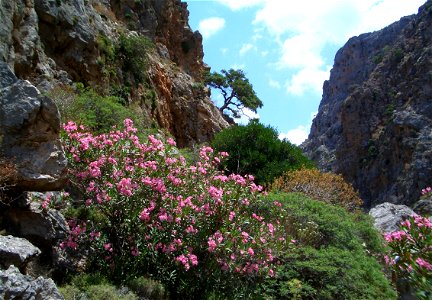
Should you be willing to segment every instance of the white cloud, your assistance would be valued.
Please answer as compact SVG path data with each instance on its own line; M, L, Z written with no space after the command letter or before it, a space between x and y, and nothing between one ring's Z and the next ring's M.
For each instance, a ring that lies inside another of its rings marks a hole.
M216 0L219 2L224 5L228 6L230 9L234 10L238 10L249 7L255 6L264 2L266 1L264 0Z
M239 53L241 56L245 54L252 49L253 49L253 45L249 43L245 44L243 44L239 52Z
M246 65L244 63L242 64L238 64L236 63L232 65L231 68L231 69L238 70L244 70L246 69Z
M216 33L220 30L225 26L225 19L217 17L213 17L211 18L205 19L199 22L198 29L203 36L204 38L208 38Z
M323 59L320 54L321 43L311 35L307 34L300 34L287 39L286 39L282 47L282 55L278 63L279 67L302 68L317 68L323 65Z
M273 88L279 89L281 88L281 84L277 81L270 78L268 82L269 86Z
M306 125L300 125L294 129L290 130L286 133L280 133L279 135L279 139L284 140L282 139L287 139L292 143L296 145L299 145L305 141L308 137L312 123L312 122L315 117L317 113L316 111L310 114L310 119L308 124Z
M263 0L263 6L258 9L253 24L260 30L265 29L280 45L276 66L280 69L293 69L297 72L289 79L288 88L289 93L299 94L303 93L307 87L321 90L323 82L317 81L328 78L327 69L324 59L324 49L328 46L340 47L351 37L362 33L380 29L399 19L403 15L416 13L419 6L423 4L426 0L328 0L324 2L320 0L286 1L270 0Z
M326 70L322 70L317 68L306 68L302 69L295 74L286 82L285 86L288 93L293 95L300 96L307 90L312 91L320 95L321 95L322 91L323 82L329 78L330 67L328 66Z
M251 110L247 108L243 108L240 112L241 117L237 119L235 119L236 124L247 125L251 119L258 119L260 118L259 114L254 112Z
M290 130L286 133L280 133L279 135L279 139L287 139L292 143L296 145L299 145L307 139L309 132L309 128L311 127L307 128L306 126L300 125L297 128Z

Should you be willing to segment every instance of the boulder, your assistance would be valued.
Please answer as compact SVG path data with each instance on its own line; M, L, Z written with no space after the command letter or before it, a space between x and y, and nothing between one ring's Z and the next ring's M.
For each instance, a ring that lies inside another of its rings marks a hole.
M68 231L68 225L65 219L57 210L51 209L42 209L41 203L43 202L44 194L38 193L28 193L27 197L29 205L27 208L10 206L9 208L5 210L3 217L7 231L17 236L25 238L42 249L49 249L60 240L66 238ZM35 198L41 198L35 202Z
M374 225L379 231L383 233L387 233L392 232L397 230L400 223L405 219L416 214L412 209L404 205L398 205L386 202L376 206L369 211L369 215L374 219Z
M60 116L55 104L51 99L40 94L37 88L27 81L16 79L13 73L5 63L0 62L0 73L2 77L0 85L0 137L0 152L9 162L13 162L17 170L17 179L15 183L16 188L29 191L44 191L61 189L66 181L66 159L59 139L60 123Z
M6 270L0 270L0 299L19 299L34 300L38 299L57 300L64 299L62 295L61 295L52 279L46 279L42 277L35 279L30 276L21 274L16 266L11 266Z
M11 236L0 236L0 265L4 268L9 268L9 266L13 265L20 268L21 270L25 270L27 263L40 254L41 252L38 248L25 239Z
M416 202L413 206L413 210L418 214L425 216L432 216L432 196L429 196L429 197L422 199Z

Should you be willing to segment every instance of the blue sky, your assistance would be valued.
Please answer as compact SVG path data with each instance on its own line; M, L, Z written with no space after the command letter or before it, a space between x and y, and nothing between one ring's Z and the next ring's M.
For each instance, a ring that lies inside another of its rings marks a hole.
M244 70L258 96L264 103L263 108L258 110L258 115L245 111L245 115L252 117L259 117L260 121L277 129L281 138L288 138L292 143L300 144L308 135L313 117L317 113L322 94L323 81L329 78L329 74L337 50L344 45L349 38L363 33L381 29L404 16L416 13L425 0L280 0L182 0L188 3L189 23L193 30L199 30L203 36L204 51L205 55L204 60L214 72L231 68ZM222 98L214 92L211 99L218 105ZM239 121L247 124L247 118L243 118Z

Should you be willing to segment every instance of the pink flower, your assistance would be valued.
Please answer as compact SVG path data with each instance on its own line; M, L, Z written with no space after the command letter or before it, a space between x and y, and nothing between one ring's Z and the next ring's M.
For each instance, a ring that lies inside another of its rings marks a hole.
M432 188L430 187L425 187L427 188L422 189L422 195L425 195L432 192Z
M254 254L254 250L253 249L249 247L248 250L249 255L253 256Z
M176 143L174 139L170 138L168 138L167 143L172 146L176 146Z
M274 233L274 226L270 223L267 224L269 232L272 234Z
M212 239L209 238L208 243L208 247L209 245L208 250L209 252L213 252L215 250L217 246L216 242Z
M92 241L99 238L101 234L100 232L91 232L90 235L90 240Z
M105 243L103 246L105 250L110 251L108 252L113 252L113 249L110 243Z
M72 133L72 132L77 130L77 126L74 122L70 121L68 123L63 125L63 128L66 132L71 133Z
M198 264L198 260L196 255L192 254L188 254L188 256L189 260L192 265L193 266L199 265Z
M183 254L179 256L176 259L176 261L180 262L184 267L186 271L190 269L190 266L188 262L188 258L184 255Z
M140 251L135 247L131 249L131 255L135 257L140 255Z
M416 261L416 262L419 266L428 270L428 271L432 270L432 265L428 262L425 260L421 258L417 258Z
M407 219L404 221L400 223L402 224L400 225L405 226L409 229L411 228L411 224L409 220Z
M220 200L223 195L223 190L221 187L220 189L213 186L210 186L210 188L208 188L208 191L211 197L216 200Z
M227 157L230 155L226 152L221 152L218 154L222 157Z
M117 185L117 189L119 192L121 194L128 197L132 195L132 179L130 178L122 178L118 184Z

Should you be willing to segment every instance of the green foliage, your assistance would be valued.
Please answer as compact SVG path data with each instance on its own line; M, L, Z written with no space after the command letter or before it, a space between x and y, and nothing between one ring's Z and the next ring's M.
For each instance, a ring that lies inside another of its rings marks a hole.
M115 57L115 48L112 42L107 36L101 34L97 36L97 41L98 47L105 60L110 61L114 59Z
M159 282L149 278L143 277L139 277L133 279L128 282L128 287L136 294L140 297L148 299L156 300L160 300L167 299L167 293L163 285Z
M109 283L106 279L99 274L80 274L73 278L70 284L63 286L59 288L60 292L66 300L84 299L93 300L103 300L107 299L120 300L135 300L139 298L133 293L127 290L123 291L117 288L113 285Z
M244 108L248 108L254 112L263 105L262 101L257 96L252 85L246 77L244 71L231 69L229 71L221 70L222 73L214 72L206 74L205 79L205 83L211 87L219 90L224 98L224 103L219 109L222 113L226 110L230 111L235 119L236 118L240 117L241 110Z
M256 182L262 185L268 185L276 178L280 176L285 172L289 170L294 170L303 167L309 168L313 166L312 162L305 157L300 148L292 144L286 140L281 141L278 137L277 131L272 127L263 125L256 121L251 121L247 126L233 126L222 131L217 134L212 142L212 146L218 151L226 151L230 155L223 165L229 173L236 173L244 175L249 174L255 176Z
M110 131L113 126L120 126L125 118L129 118L135 121L135 122L142 131L143 126L143 122L140 123L138 114L132 108L121 105L124 101L122 98L113 96L101 96L94 90L90 88L85 88L81 85L77 84L78 93L67 87L57 87L49 92L48 96L52 98L59 108L63 123L69 120L72 120L96 133L105 133Z
M391 57L393 62L397 63L401 62L402 58L403 60L404 55L404 51L400 48L397 48L393 50L392 55Z
M146 53L148 51L154 47L152 43L148 38L141 36L132 36L121 35L120 37L118 46L116 52L117 55L122 64L123 71L131 73L136 83L141 83L145 80L146 76L146 72L148 65L148 59Z
M350 213L339 207L334 206L296 194L271 194L266 197L268 202L278 201L286 208L287 212L284 224L288 235L293 236L295 245L291 251L287 251L281 259L282 264L278 270L276 278L270 278L260 285L265 299L395 299L396 295L381 270L382 266L378 264L374 256L383 251L382 237L373 227L370 217L359 213Z

